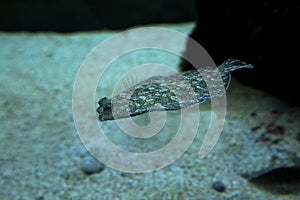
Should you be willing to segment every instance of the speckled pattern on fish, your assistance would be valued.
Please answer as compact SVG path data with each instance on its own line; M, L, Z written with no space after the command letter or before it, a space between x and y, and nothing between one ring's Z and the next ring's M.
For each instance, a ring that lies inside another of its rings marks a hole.
M236 59L228 59L216 68L210 67L202 67L197 70L193 70L168 76L155 76L147 79L131 87L115 96L110 99L106 97L101 98L98 102L99 106L97 109L100 121L112 120L122 118L139 115L151 111L158 111L167 110L165 111L177 110L190 107L197 104L202 103L208 99L217 96L222 96L229 86L231 78L230 72L242 68L253 68L252 65ZM221 79L216 77L221 76ZM209 85L209 90L207 85Z

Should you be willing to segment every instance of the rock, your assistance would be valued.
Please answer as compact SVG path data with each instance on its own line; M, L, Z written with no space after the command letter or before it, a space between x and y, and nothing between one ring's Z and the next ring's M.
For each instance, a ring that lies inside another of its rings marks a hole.
M226 186L222 183L224 182L218 181L214 181L212 184L212 188L219 192L223 192L226 190Z
M92 174L100 172L105 169L105 165L90 155L88 153L83 159L82 163L82 167L81 168L83 172L89 175L90 174Z

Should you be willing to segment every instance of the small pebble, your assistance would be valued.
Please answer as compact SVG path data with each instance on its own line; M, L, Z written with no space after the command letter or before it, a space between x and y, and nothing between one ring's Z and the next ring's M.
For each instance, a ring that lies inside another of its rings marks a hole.
M219 192L224 192L226 190L226 186L220 181L214 181L212 184L212 188Z
M90 155L86 155L83 159L82 164L82 171L87 174L91 174L101 172L105 167L105 165Z
M256 112L254 112L250 113L251 118L252 117L255 117L257 115Z

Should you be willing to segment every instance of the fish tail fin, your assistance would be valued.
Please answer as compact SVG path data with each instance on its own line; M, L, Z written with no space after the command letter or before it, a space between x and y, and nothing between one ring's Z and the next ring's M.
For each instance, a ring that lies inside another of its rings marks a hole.
M237 69L246 68L254 68L253 65L249 64L247 64L247 63L237 59L230 58L230 59L225 60L219 67L220 70L223 71L225 72L223 73L229 73L227 72L233 71Z

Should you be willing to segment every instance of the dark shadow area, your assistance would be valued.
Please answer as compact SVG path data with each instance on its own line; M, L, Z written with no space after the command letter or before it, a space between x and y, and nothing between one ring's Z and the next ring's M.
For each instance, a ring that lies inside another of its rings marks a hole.
M9 1L2 1L0 4L0 30L15 31L27 30L28 31L53 31L64 32L88 30L109 29L121 29L133 26L152 23L166 23L188 21L195 20L195 13L194 0L155 0L151 1L141 0L132 0L128 1L116 0L107 1L101 0L66 0L62 1L58 0L13 0Z
M230 1L213 0L211 1L196 1L197 15L197 26L194 30L191 36L203 46L213 58L217 65L229 58L237 58L252 64L255 68L252 70L242 70L233 73L235 77L244 83L268 92L292 103L299 105L300 101L299 88L299 75L298 70L299 66L300 50L299 46L300 42L300 29L298 28L300 20L300 0L262 0ZM197 52L193 52L192 48L188 43L186 52L187 56L197 55ZM187 63L183 63L183 70L193 69Z
M262 189L266 190L272 193L279 194L300 194L300 169L295 167L291 167L293 168L282 168L276 169L272 171L262 175L256 178L251 180L252 183L259 188Z

